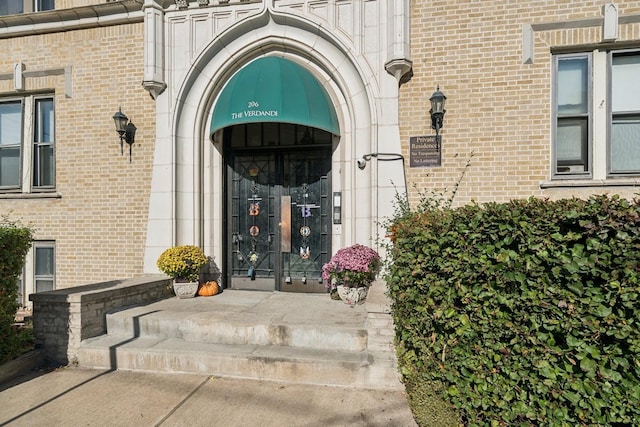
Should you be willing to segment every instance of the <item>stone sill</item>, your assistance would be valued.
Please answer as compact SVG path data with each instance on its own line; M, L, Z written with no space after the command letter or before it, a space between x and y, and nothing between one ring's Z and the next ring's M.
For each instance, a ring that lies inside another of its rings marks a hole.
M540 189L566 188L575 188L598 187L635 187L640 186L640 178L612 178L601 180L589 179L580 179L548 180L540 183Z
M58 199L62 198L62 194L55 192L41 192L37 193L0 193L0 199L22 199L20 200L29 199Z

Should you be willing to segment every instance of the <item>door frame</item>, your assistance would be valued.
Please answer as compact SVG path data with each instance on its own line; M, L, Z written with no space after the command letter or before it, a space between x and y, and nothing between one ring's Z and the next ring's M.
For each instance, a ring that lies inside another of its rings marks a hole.
M222 238L223 246L222 259L225 287L250 290L299 292L312 293L322 293L327 292L320 276L311 278L290 276L285 276L285 253L282 249L282 227L283 212L282 201L287 195L284 173L284 164L290 153L301 153L313 151L317 153L322 152L326 153L326 159L328 168L326 172L326 194L327 202L325 231L326 251L320 251L321 264L323 255L327 261L331 254L332 232L331 228L332 224L331 208L332 144L302 145L280 145L252 148L232 148L226 129L225 131L223 157L222 161L223 169L223 189L222 193L223 207L223 234ZM234 245L232 204L233 178L235 159L239 156L252 156L271 157L270 161L274 166L273 174L276 182L270 187L275 191L268 196L274 200L273 207L273 229L267 231L273 234L273 238L270 244L273 254L274 269L273 277L264 277L252 279L248 276L234 275L233 261L232 257L237 256ZM293 241L293 235L292 224L289 223L290 241ZM289 210L292 204L289 196ZM333 137L329 136L329 142Z

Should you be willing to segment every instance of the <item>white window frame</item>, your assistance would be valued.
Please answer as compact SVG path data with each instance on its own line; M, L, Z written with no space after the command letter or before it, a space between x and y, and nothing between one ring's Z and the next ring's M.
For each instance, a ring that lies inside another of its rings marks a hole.
M39 280L46 280L52 282L52 290L56 290L55 271L56 261L55 246L55 242L51 241L34 241L33 246L34 269L33 274L33 292L38 292L37 287ZM51 249L53 258L52 263L52 272L48 274L38 274L36 267L38 263L37 256L38 258L38 249Z
M53 290L57 289L56 276L56 250L55 241L51 240L35 240L29 250L25 259L25 263L22 276L22 304L24 308L31 309L33 304L29 301L29 295L35 293L37 288L36 286L37 280L45 279L53 281ZM53 275L41 276L36 275L36 262L37 248L53 248Z
M55 97L50 94L45 95L29 95L21 97L9 97L0 99L0 103L21 101L22 105L22 132L20 144L20 159L19 182L18 186L0 188L0 193L27 193L50 192L55 191L56 185L56 144L55 140L56 114ZM42 146L47 145L52 147L52 155L53 181L51 185L34 185L35 164L34 163L34 150L38 146ZM36 128L41 128L42 125L36 127L36 121L42 119L36 107L36 103L43 100L51 100L53 108L53 123L50 124L52 136L52 141L45 142L39 141L35 133Z

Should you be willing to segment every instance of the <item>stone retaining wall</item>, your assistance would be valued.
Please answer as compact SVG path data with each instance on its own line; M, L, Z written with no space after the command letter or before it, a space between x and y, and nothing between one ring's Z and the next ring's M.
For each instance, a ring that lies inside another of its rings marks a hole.
M46 292L31 294L29 298L33 303L33 323L36 347L44 351L48 363L66 365L74 362L81 341L93 337L106 334L106 313L133 305L148 303L173 296L172 280L165 275L151 275L141 277L100 283Z

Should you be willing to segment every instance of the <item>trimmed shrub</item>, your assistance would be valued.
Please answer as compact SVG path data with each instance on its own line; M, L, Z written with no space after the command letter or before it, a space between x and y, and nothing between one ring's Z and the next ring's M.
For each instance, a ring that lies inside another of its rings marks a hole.
M535 199L480 205L474 204L455 209L432 207L398 215L390 227L393 239L387 273L398 344L399 362L406 383L431 382L442 386L442 397L457 409L462 424L471 426L492 425L571 426L586 425L631 426L640 418L640 204L616 197L595 196L587 200L571 199L555 201Z
M25 257L32 243L32 230L10 221L5 217L0 220L0 364L16 355L24 345L24 335L14 327L16 313L19 307L18 300L18 279L21 273Z

